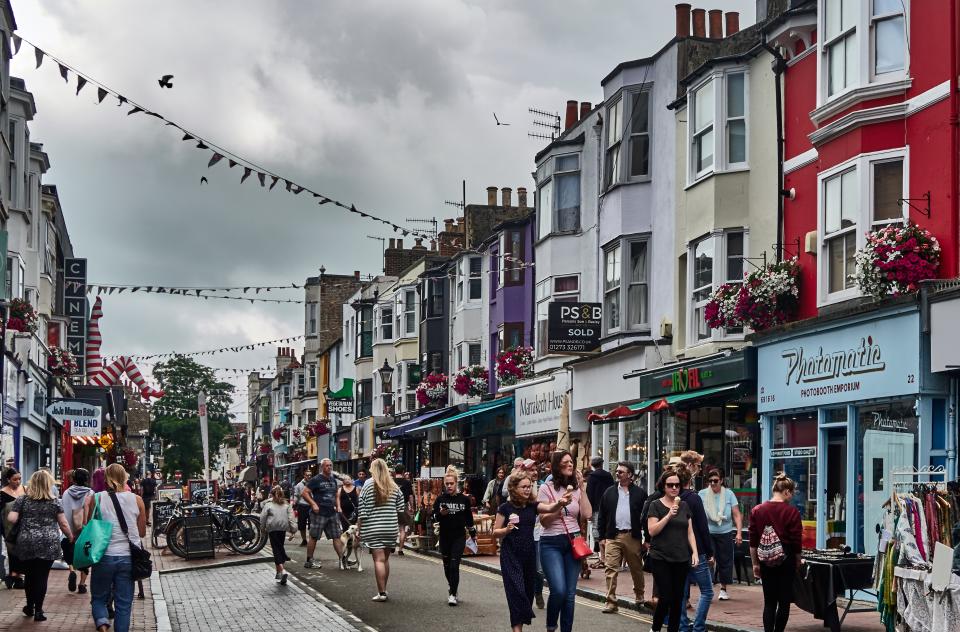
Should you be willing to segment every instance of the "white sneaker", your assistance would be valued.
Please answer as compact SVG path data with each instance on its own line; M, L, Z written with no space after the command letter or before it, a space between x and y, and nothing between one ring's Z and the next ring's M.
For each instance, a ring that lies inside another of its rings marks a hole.
M458 604L458 600L456 596L454 595L449 595L448 600L448 605L451 606L457 606Z
M386 602L387 600L387 594L385 593L379 593L373 597L371 601L378 602Z
M730 598L726 590L720 589L719 594L718 600L722 601L726 601L730 599Z

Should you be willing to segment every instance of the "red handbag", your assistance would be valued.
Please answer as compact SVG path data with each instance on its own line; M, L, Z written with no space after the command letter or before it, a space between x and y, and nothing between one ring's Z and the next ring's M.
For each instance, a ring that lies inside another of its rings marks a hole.
M573 537L567 528L565 519L561 518L564 529L570 541L572 555L575 560L579 561L591 556L593 552L586 539L581 536ZM570 515L565 505L563 509L565 515ZM552 497L556 500L553 490L548 488Z

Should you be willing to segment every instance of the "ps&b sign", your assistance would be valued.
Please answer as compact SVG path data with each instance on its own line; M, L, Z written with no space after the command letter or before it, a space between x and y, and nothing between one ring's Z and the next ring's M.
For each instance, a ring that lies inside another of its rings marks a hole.
M547 352L561 354L578 354L594 352L599 346L602 326L602 308L600 303L579 303L554 301L549 304L548 319Z

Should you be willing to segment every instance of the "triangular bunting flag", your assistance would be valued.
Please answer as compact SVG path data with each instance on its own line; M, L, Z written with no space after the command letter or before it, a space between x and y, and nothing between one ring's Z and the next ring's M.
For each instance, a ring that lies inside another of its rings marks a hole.
M286 191L290 192L291 191L292 183L291 181L285 179L285 185Z
M358 213L360 212L356 209L355 205L351 205L349 210L354 213ZM361 215L363 215L362 213Z
M128 116L139 112L143 112L142 108L135 106L129 111L128 112Z
M234 167L238 164L235 160L231 159L230 158L228 162L229 168L233 168Z
M182 136L182 141L187 141L194 140L194 137L188 133L185 133L183 137Z
M293 195L299 195L302 191L303 193L304 189L303 187L299 187L296 191L292 192L295 194Z
M133 287L131 291L133 293L134 293L140 290L142 288L138 287Z
M197 147L199 149L208 149L208 146L201 140L202 141L198 142Z
M331 200L327 198L322 198L318 204L321 205L325 204L330 202Z
M258 172L258 178L260 183L262 187L265 186L265 180L266 174L262 172Z
M278 183L279 177L277 176L272 176L272 181L268 190L272 190L276 185Z
M105 98L107 96L108 92L103 88L98 87L97 93L98 95L98 103L102 103L102 102Z
M252 171L252 169L248 167L244 167L244 173L241 179L241 183L242 183L251 175Z
M69 82L68 73L68 68L62 64L58 64L59 70L61 75L65 82Z
M41 66L44 56L44 52L40 49L35 47L36 68L39 68Z
M223 157L222 155L218 153L214 153L208 163L208 168L212 167L214 165L222 159Z
M244 287L243 290L244 293L248 292L250 288L251 287Z
M197 289L199 290L195 290L196 296L201 296L201 290Z
M79 93L87 83L87 79L81 76L78 76L77 86L75 95L79 95Z
M153 292L153 287L151 286L147 286L145 289L146 292L151 293Z
M108 289L108 295L112 295L115 291L116 289L115 287L106 288Z
M12 38L14 49L14 56L18 53L22 43L22 38L16 34L12 34Z

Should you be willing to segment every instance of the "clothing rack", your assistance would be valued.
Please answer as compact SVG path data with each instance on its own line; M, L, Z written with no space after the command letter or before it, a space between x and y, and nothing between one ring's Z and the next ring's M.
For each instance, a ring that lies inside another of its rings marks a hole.
M947 481L947 472L943 466L923 466L919 468L914 467L902 469L895 469L890 472L891 479L891 507L895 502L897 489L907 488L911 488L917 485L922 485L935 486L938 491L946 491ZM899 478L907 478L911 480L895 480ZM924 481L920 479L925 477L929 480ZM933 480L938 478L942 480Z

